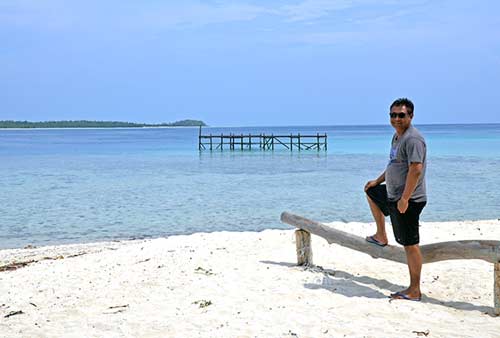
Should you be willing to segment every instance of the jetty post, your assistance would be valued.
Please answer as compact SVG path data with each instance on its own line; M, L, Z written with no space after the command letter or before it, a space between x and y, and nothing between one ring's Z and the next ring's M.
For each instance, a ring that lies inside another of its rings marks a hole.
M202 148L202 144L203 146L202 139L202 135L201 130L202 126L200 124L199 129L199 149L201 152Z

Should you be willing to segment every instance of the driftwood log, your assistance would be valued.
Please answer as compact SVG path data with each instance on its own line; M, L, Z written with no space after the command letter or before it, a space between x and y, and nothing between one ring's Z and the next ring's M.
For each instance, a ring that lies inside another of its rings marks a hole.
M500 241L480 240L462 240L436 243L420 246L423 257L423 263L429 263L447 260L468 259L480 259L494 264L494 310L496 315L500 315ZM363 252L370 255L375 258L381 258L397 262L406 264L406 255L403 248L390 245L383 247L368 243L365 238L353 235L344 231L332 228L318 222L296 215L284 211L281 215L281 221L296 227L300 231L307 232L322 237L330 244L334 243L351 249ZM298 265L312 265L312 253L310 238L296 232L298 261ZM299 256L299 252L308 252L308 255L303 255ZM309 262L307 257L311 257Z

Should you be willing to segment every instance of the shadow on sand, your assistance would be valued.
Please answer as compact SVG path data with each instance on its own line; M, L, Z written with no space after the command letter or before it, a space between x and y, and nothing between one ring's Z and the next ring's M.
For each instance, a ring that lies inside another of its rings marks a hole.
M277 265L292 268L301 268L305 271L310 271L323 275L322 284L308 283L303 286L308 289L325 289L338 294L348 297L358 297L377 298L381 299L385 298L389 298L389 294L406 288L406 286L397 285L383 279L379 279L366 276L355 276L345 271L329 269L325 269L319 266L304 267L300 267L293 263L268 261L260 261L261 263L273 265ZM496 318L493 307L480 306L465 302L457 301L442 301L438 299L430 297L424 294L422 298L421 302L453 308L458 310L473 311L478 311ZM380 289L384 289L388 290L387 295L370 287L370 284Z

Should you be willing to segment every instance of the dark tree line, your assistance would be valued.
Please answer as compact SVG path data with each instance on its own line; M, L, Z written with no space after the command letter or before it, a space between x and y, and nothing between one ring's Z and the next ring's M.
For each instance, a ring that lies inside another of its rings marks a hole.
M125 127L165 127L188 126L206 126L205 122L198 120L193 120L185 119L187 120L182 120L171 123L150 124L144 123L138 123L114 121L90 121L86 120L70 121L45 121L41 122L19 121L14 121L8 120L0 121L0 128L102 128Z

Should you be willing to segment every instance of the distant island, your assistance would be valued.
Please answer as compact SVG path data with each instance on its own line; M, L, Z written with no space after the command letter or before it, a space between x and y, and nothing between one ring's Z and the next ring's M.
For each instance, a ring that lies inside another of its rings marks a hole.
M122 122L116 121L91 121L87 120L67 121L45 121L41 122L19 121L6 120L0 121L0 128L108 128L127 127L131 128L152 127L175 127L198 126L207 126L203 121L186 119L170 123L149 124L145 123Z

